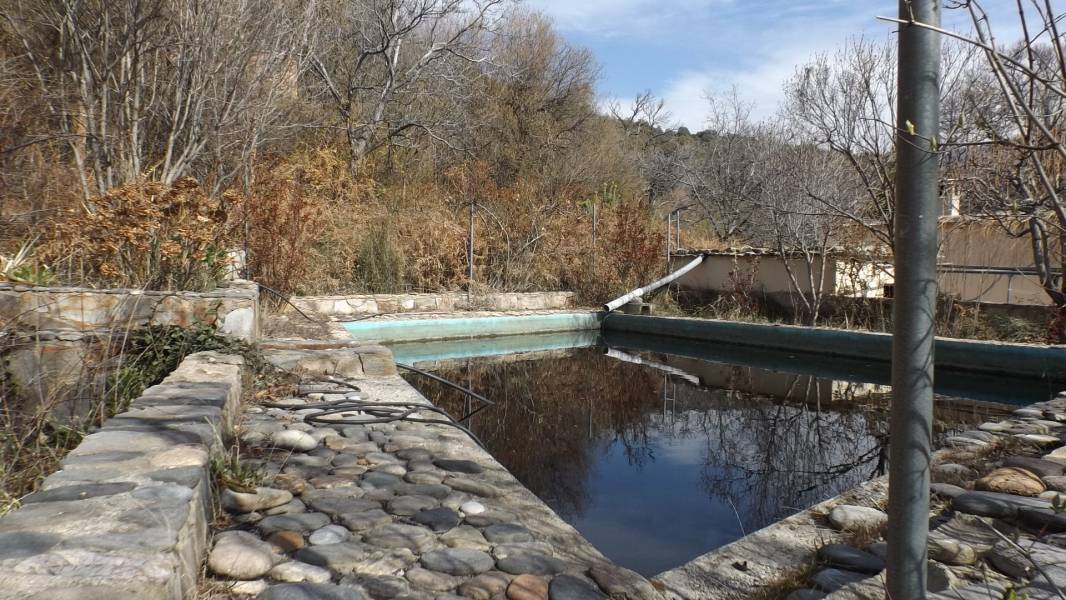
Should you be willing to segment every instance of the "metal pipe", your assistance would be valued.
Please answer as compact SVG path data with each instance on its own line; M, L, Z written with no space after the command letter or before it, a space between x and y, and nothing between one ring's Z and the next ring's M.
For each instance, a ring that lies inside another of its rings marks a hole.
M1039 270L1035 267L991 267L959 265L945 263L937 265L937 272L943 273L984 274L1001 274L1010 276L1023 275L1031 275L1040 276ZM1054 274L1061 274L1063 269L1054 269L1050 272Z
M298 313L306 319L313 322L323 322L318 320L317 320L308 315L293 303L290 299L290 297L275 289L259 282L255 282L260 288L277 297L283 301L291 307Z
M928 519L933 401L933 380L936 296L937 219L939 215L937 141L939 130L939 82L940 38L938 32L910 24L901 24L899 30L896 148L897 162L894 248L895 272L894 329L892 355L892 398L890 429L890 465L888 519L887 595L894 600L918 600L926 598ZM899 15L902 20L940 26L939 0L899 0Z
M636 298L638 298L676 280L699 265L704 259L704 255L699 255L686 265L662 278L644 287L635 289L603 305L604 311L609 312L615 310L624 304Z
M488 406L496 405L495 403L480 394L444 378L412 366L400 363L395 363L397 367L410 371L434 380L442 384L461 392L467 396L478 400L483 403L483 406L459 419L459 422L465 421L478 412Z

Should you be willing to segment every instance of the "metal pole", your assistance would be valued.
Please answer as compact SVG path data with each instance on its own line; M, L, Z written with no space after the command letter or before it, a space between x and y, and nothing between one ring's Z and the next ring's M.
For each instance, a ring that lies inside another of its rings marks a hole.
M890 460L887 580L888 596L894 600L918 600L926 598L929 479L933 401L934 330L937 288L936 273L938 202L938 165L935 142L938 134L940 36L929 29L903 24L899 31L896 151L897 155L894 249L895 269L894 329L892 363L892 402L890 428ZM938 0L899 0L899 18L939 26L940 12Z
M666 275L670 274L672 269L671 260L671 247L672 225L673 212L667 214L668 215L666 227Z
M475 204L472 200L469 204L468 233L468 246L467 250L468 272L468 304L471 300L473 284L474 284L474 260L473 256L474 248L475 222Z
M676 234L676 238L675 249L681 250L681 213L683 209L679 208L677 211L677 215L675 223Z
M594 201L592 208L592 240L594 252L597 245L597 238L598 216L598 201Z

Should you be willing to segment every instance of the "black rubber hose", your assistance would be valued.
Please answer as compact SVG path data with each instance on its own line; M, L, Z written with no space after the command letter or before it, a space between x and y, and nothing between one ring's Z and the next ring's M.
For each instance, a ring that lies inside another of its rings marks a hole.
M328 401L295 406L269 402L261 403L264 407L289 410L318 409L323 412L304 416L304 422L326 425L361 425L390 423L400 421L444 425L456 428L466 434L482 448L487 450L482 441L469 429L456 420L444 410L431 405L409 402L374 402L347 399ZM332 415L338 415L346 412L361 412L372 416L372 419L360 419L326 418ZM420 411L427 411L443 415L443 420L422 418L410 416ZM357 389L354 385L327 377L325 381L344 385Z
M482 406L470 412L459 419L458 422L462 423L466 421L489 406L494 406L495 403L482 395L432 373L418 369L408 365L400 363L395 363L398 367L406 369L420 375L427 377L459 391L482 402Z

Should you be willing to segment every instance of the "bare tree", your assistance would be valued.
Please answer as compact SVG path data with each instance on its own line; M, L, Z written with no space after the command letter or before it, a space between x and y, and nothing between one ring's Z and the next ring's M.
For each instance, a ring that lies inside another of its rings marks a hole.
M856 212L833 206L826 206L864 227L880 242L891 248L893 239L894 157L893 137L896 75L893 48L886 44L878 44L860 38L849 40L843 48L832 55L822 54L810 63L799 68L786 87L787 98L784 113L803 126L811 139L845 158L863 182L863 190L867 201L860 211Z
M590 135L588 127L595 114L594 84L599 72L590 51L565 42L547 17L535 12L515 11L500 22L500 34L493 36L489 58L495 68L482 80L470 102L471 138L468 144L480 158L492 163L499 183L509 185L520 177L538 175L545 180L544 191L550 195L586 177L589 161L559 160L576 147Z
M333 0L327 4L320 21L324 34L312 52L314 72L325 91L347 139L353 167L378 146L400 140L414 133L421 133L447 143L448 120L425 109L425 105L469 96L471 81L479 76L489 56L489 35L500 15L506 0Z
M539 13L515 10L500 21L498 34L493 36L488 57L493 66L478 83L466 104L465 147L478 158L477 164L464 164L459 170L465 172L460 179L475 175L455 198L457 207L474 201L487 230L485 234L501 250L487 254L484 259L489 281L511 290L532 288L536 260L553 252L552 229L590 190L598 190L603 166L597 153L587 150L597 137L594 84L598 72L590 51L568 44L553 27L551 21Z
M765 205L766 180L763 176L771 150L778 144L770 127L751 118L752 104L742 100L735 89L722 96L708 95L709 110L708 129L683 145L676 156L677 183L698 207L699 219L706 222L717 239L723 242L759 243L751 237L752 230L759 228L756 222L762 214L760 206Z
M643 134L648 134L653 137L657 135L661 136L671 121L671 114L665 108L665 101L654 96L649 89L635 96L632 102L625 106L616 101L609 102L608 110L611 115L619 124L627 136L639 136Z
M670 192L674 190L681 176L678 155L681 143L670 129L673 125L672 115L665 107L664 100L657 98L649 91L645 91L634 98L629 104L624 106L618 102L609 103L608 110L614 121L621 130L625 154L629 162L635 165L644 184L643 195L648 206L654 208L670 199Z
M837 154L811 144L782 144L774 148L768 169L764 174L767 190L763 214L768 217L769 233L787 275L796 319L811 325L817 325L825 301L836 292L837 261L847 260L842 247L847 235L847 219L840 214L854 211L862 196L849 165Z
M1029 236L1038 277L1045 292L1061 313L1066 307L1066 279L1063 275L1066 258L1066 209L1063 204L1066 146L1063 137L1066 126L1066 60L1060 28L1066 12L1056 10L1051 0L1028 2L1017 1L1016 6L1022 38L1019 42L1005 47L996 40L990 18L980 2L972 0L950 2L949 7L969 14L973 33L966 35L944 32L976 49L983 58L984 67L974 78L966 107L970 115L967 140L963 146L967 162L959 179L978 210L999 219L1014 236Z
M836 53L819 55L811 62L800 67L786 85L786 100L782 112L801 129L809 140L822 145L844 158L861 180L865 202L843 206L827 205L826 210L832 211L866 229L872 238L888 248L893 246L895 142L895 128L908 126L895 123L896 67L894 44L859 38L850 40ZM960 100L973 53L962 45L946 45L943 54L941 90L941 142L953 140L961 132L957 126L962 108ZM941 153L942 161L954 158L951 153Z
M255 145L260 131L249 132L245 119L256 114L254 129L260 129L270 122L262 109L292 69L291 56L298 38L306 34L287 15L286 6L304 6L296 15L313 10L313 5L265 0L123 0L112 2L85 0L12 0L0 15L21 48L23 59L43 94L58 135L66 139L87 199L120 184L148 177L170 184L211 158L217 163L235 146ZM224 178L228 170L220 165L217 171Z

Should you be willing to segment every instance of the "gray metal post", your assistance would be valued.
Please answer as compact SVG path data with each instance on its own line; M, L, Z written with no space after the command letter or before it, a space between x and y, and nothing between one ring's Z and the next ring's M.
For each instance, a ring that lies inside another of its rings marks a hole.
M666 275L668 275L672 272L671 255L671 248L672 226L673 212L667 214L668 216L666 226Z
M938 166L935 143L938 133L940 34L927 29L904 24L899 31L897 123L896 144L897 158L894 248L895 262L895 298L893 302L892 402L890 428L890 457L887 595L894 600L917 600L926 598L929 479L933 401L934 332L937 287L936 272L938 202ZM899 18L939 26L940 12L938 0L899 0Z
M598 201L594 201L592 207L592 238L594 253L598 243L597 239L598 221Z
M680 207L677 211L677 215L675 223L676 237L675 249L680 250L681 248L681 214L684 209Z
M475 222L475 204L472 200L469 204L468 233L468 246L467 250L468 272L468 302L471 301L473 285L474 285L474 260L473 256L474 248Z

